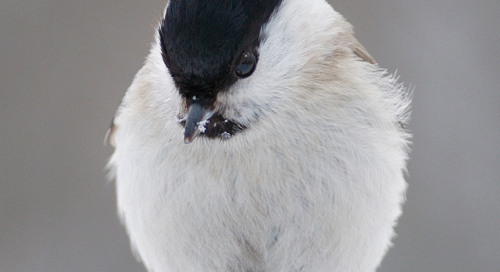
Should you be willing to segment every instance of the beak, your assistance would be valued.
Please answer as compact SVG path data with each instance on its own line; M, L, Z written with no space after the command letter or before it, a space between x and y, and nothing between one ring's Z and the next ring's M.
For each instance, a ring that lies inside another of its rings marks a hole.
M199 133L200 132L198 126L199 123L206 120L210 118L213 112L203 107L198 103L192 103L189 109L188 114L186 120L184 135L184 140L185 144L190 144Z

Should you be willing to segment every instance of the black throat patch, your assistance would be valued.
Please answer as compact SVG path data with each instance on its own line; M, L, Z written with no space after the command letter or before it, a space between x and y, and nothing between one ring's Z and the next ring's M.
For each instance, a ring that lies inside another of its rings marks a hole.
M238 80L235 71L244 53L252 53L258 56L257 49L260 43L260 32L262 27L269 19L271 15L279 6L282 0L171 0L159 30L162 53L163 59L181 95L189 108L194 98L204 107L212 109L218 93L226 90ZM205 133L199 133L208 137L220 137L225 127L235 133L244 129L245 127L230 120L225 119L222 113L215 113L210 121L214 128L207 126Z
M246 126L241 124L225 118L221 114L217 113L207 120L208 121L198 123L199 131L199 136L211 138L219 138L223 140L229 140L233 135L246 129ZM183 127L187 122L179 117L180 123Z

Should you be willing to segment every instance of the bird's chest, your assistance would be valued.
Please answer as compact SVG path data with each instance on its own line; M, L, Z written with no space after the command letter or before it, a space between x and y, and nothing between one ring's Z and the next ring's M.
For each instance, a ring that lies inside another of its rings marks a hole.
M221 232L240 233L245 232L249 235L264 235L278 224L294 216L297 211L306 208L301 206L314 201L304 189L318 186L307 173L299 173L281 160L277 154L268 154L267 158L259 160L250 158L243 159L234 157L191 164L190 162L176 163L171 167L171 174L167 179L157 181L164 184L162 192L157 194L157 201L170 208L164 213L171 213L170 217L185 221L183 225L197 226L196 228L217 230ZM178 170L184 165L183 171Z
M284 232L284 225L297 224L303 227L312 221L311 215L319 214L313 209L323 207L331 192L321 187L325 180L315 174L324 172L309 166L310 162L288 154L288 160L284 160L284 154L278 150L259 149L250 154L243 156L226 153L208 157L198 157L191 155L183 157L172 153L159 155L154 159L148 159L142 162L143 169L136 169L140 175L133 181L136 185L128 193L131 199L136 199L136 203L131 203L127 211L136 210L129 215L136 217L135 222L145 222L138 228L149 236L148 240L163 236L165 242L184 244L184 246L195 245L214 250L232 248L236 252L243 250L261 252L274 243L279 232Z
M171 271L193 271L208 267L207 271L245 271L249 267L257 268L264 264L286 267L285 271L293 271L292 267L302 267L302 260L308 260L315 255L319 266L334 254L340 254L332 243L366 231L352 228L372 225L367 216L380 209L373 206L379 205L377 190L367 190L363 179L355 175L349 157L358 158L340 148L323 142L305 146L290 140L268 144L264 141L249 147L239 145L234 149L203 145L202 141L167 149L130 150L131 154L143 154L140 158L133 160L126 156L117 174L118 203L131 237L144 259L161 260L162 265L176 267ZM187 264L194 264L189 267L180 267ZM279 271L270 267L267 271Z

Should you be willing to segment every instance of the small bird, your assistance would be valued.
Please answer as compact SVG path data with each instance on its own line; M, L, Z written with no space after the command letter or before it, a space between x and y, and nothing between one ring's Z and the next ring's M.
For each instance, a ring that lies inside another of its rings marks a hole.
M110 175L116 179L117 203L120 216L128 232L133 249L150 272L194 271L293 272L368 272L376 270L391 243L396 222L401 213L407 185L404 179L410 135L403 127L409 117L410 93L396 78L381 68L353 35L352 26L324 0L169 0L150 53L119 106L108 136L115 149L109 163Z

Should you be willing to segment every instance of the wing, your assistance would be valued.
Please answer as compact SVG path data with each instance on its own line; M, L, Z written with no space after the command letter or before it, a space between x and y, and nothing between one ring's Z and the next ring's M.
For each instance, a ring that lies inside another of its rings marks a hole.
M109 143L112 147L115 147L114 134L116 130L116 126L114 123L114 118L112 118L110 126L105 135L104 142L103 144L106 145Z
M376 65L377 64L373 57L369 54L365 48L356 40L354 38L354 40L350 45L351 50L362 60L369 63Z

